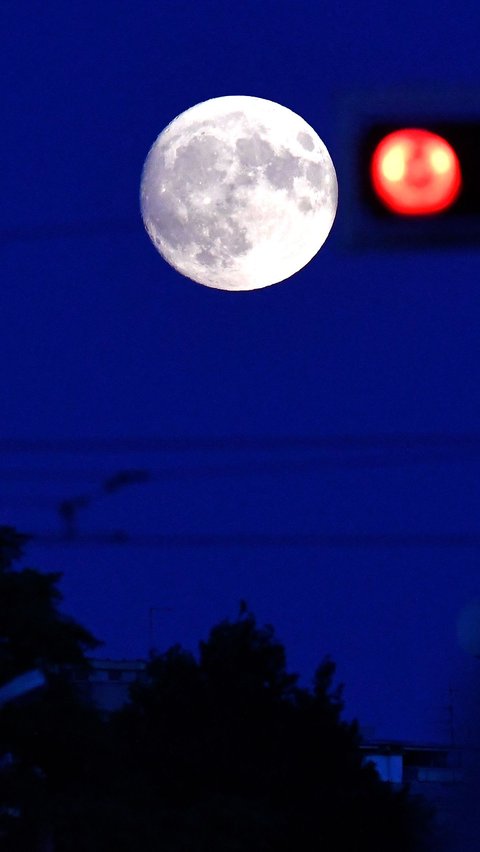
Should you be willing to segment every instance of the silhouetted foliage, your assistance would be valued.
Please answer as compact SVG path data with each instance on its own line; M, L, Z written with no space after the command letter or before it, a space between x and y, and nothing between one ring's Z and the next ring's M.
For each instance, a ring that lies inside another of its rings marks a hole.
M58 606L62 598L57 586L61 577L60 573L41 573L32 569L14 570L14 562L21 557L25 538L10 528L0 527L0 683L32 668L40 667L49 670L56 666L86 663L86 652L95 648L100 644L84 627L59 612Z
M270 625L259 627L243 601L237 619L214 625L207 640L200 643L198 658L178 645L150 659L147 682L133 685L130 703L104 721L93 708L84 705L65 676L69 664L88 664L84 654L97 644L89 632L59 612L58 574L41 574L31 569L13 570L12 561L20 557L24 540L13 531L0 528L0 683L35 665L47 673L47 687L28 698L0 707L0 848L13 852L41 850L46 839L55 852L235 852L386 852L411 852L422 849L428 834L428 814L404 791L397 792L382 782L371 764L363 764L357 723L344 722L342 688L334 684L335 664L327 657L318 665L311 690L299 687L297 675L287 672L285 651Z
M21 557L26 538L4 526L0 531L0 685L7 683L15 677L33 669L40 669L47 680L43 688L0 706L0 758L4 765L0 775L0 841L7 850L35 850L43 838L51 837L59 826L68 821L67 815L76 794L89 789L89 764L93 742L99 737L100 721L93 709L81 704L66 677L69 665L89 665L85 654L100 644L85 628L59 612L61 596L57 586L61 575L54 573L41 573L30 568L16 570L13 563Z
M150 683L133 688L131 704L114 718L117 740L123 743L121 760L136 790L140 781L156 792L155 835L162 838L165 850L275 850L281 852L339 849L404 852L423 848L422 836L427 836L428 816L404 791L396 792L380 780L372 765L363 763L357 724L342 721L342 687L334 687L335 664L327 657L317 668L312 691L298 687L297 676L287 673L284 648L275 638L272 626L258 627L253 614L243 611L235 622L225 621L213 628L207 641L200 644L198 661L178 646L152 659L149 668Z

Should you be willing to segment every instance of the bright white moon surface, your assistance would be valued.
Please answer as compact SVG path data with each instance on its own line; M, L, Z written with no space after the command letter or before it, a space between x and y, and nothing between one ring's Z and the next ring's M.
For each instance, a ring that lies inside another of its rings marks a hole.
M331 230L337 207L337 181L334 167L326 146L312 128L298 114L270 100L246 96L226 96L205 101L183 112L162 131L149 151L142 173L140 197L143 221L154 246L168 263L185 276L209 287L233 291L263 288L288 278L305 266L321 248Z

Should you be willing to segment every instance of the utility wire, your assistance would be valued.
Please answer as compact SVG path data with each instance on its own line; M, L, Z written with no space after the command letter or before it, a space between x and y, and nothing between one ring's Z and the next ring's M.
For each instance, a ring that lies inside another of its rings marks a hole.
M144 474L144 481L159 482L172 479L244 476L260 474L276 474L288 472L309 473L337 468L354 469L377 469L417 465L434 464L471 463L480 460L480 447L474 451L445 451L401 453L395 451L390 453L343 456L330 455L322 458L315 457L299 459L287 458L280 460L259 460L250 462L195 465L176 464L139 471ZM46 481L51 484L75 481L96 482L105 477L106 471L47 467L40 469L12 468L0 469L0 482L34 482Z
M357 434L300 436L296 435L274 436L252 436L238 435L222 436L168 437L96 438L33 439L0 438L0 453L63 453L67 454L88 453L122 453L216 451L327 450L339 450L343 451L392 449L413 450L459 450L480 451L480 433L407 433Z
M250 533L226 534L202 534L190 533L168 534L128 534L120 531L111 533L101 533L81 534L70 536L51 533L27 533L28 540L38 545L51 546L107 546L159 548L220 548L243 547L254 549L273 548L342 548L359 549L382 548L392 549L407 548L480 548L480 533L418 533L408 534L384 533L362 534L322 534L310 533L274 534Z
M6 245L18 242L27 242L82 237L96 236L104 234L127 233L141 230L140 219L126 218L125 219L87 220L74 222L38 225L34 226L19 226L0 230L0 245Z

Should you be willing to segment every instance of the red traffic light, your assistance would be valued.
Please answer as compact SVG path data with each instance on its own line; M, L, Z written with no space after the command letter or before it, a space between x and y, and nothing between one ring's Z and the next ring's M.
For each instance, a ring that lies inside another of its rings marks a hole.
M414 128L403 128L390 133L379 142L372 156L370 167L370 175L374 191L379 199L391 212L407 216L418 216L435 214L445 210L452 205L459 195L462 185L462 175L459 160L453 148L445 138L430 131Z

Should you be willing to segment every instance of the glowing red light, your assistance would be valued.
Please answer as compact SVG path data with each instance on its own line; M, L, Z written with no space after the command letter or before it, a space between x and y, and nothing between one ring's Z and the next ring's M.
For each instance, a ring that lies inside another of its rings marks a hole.
M393 212L408 216L428 215L440 212L451 206L458 196L462 185L462 178L459 160L452 146L442 137L432 132L420 129L409 128L395 131L384 137L378 145L373 155L371 163L371 179L375 192L384 205Z

